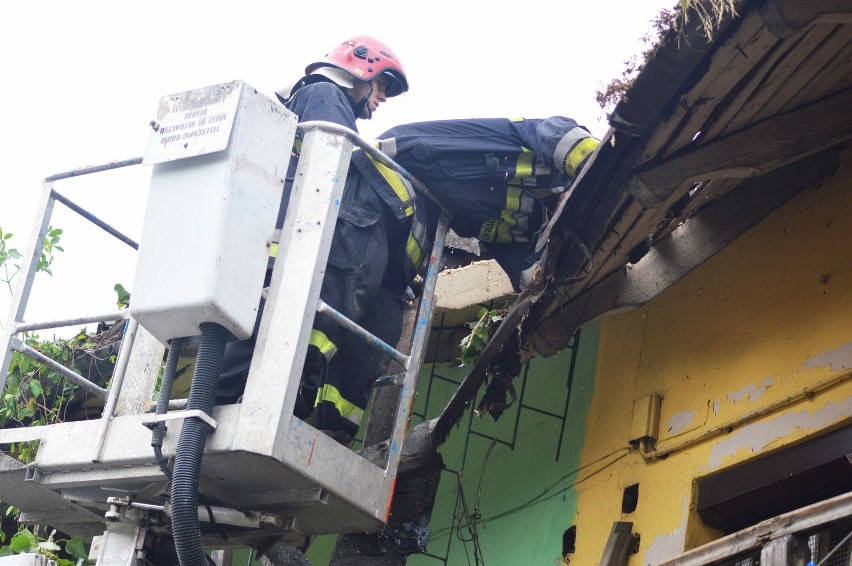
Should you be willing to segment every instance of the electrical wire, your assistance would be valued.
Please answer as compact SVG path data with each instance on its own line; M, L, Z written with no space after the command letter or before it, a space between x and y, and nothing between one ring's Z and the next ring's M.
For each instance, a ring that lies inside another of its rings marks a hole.
M489 458L497 442L496 438L492 440L492 442L487 450L482 464L475 502L475 512L478 512L480 508L480 504L483 480L486 467Z
M633 448L623 447L604 455L589 463L579 467L564 475L547 487L539 494L531 499L517 506L487 518L478 521L483 525L496 520L510 516L558 496L595 476L629 455ZM615 455L619 455L605 464L557 491L550 491L567 479ZM450 532L451 527L445 527L434 532L430 540L435 540Z
M515 514L528 508L558 496L570 490L589 479L602 472L629 454L630 449L625 447L603 457L564 476L549 486L540 494L529 501L513 508L483 520L483 524ZM548 492L561 482L582 469L586 468L620 451L625 451L621 455L585 476L577 480L563 488L548 495Z
M461 472L457 473L459 495L456 508L456 517L459 518L459 526L456 530L456 538L463 543L468 562L470 565L470 558L468 552L466 543L473 542L474 560L475 566L485 566L480 544L478 530L478 525L481 521L481 516L478 512L470 513L464 492L462 481ZM463 525L468 531L469 538L464 538L461 530ZM459 513L459 504L461 507L461 513Z
M161 446L155 445L153 447L155 455L155 458L161 470L170 482L172 479L172 471L168 464L168 461L163 454Z

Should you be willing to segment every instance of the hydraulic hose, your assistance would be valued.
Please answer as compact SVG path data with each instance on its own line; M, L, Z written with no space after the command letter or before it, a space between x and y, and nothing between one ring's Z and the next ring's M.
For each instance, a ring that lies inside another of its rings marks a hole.
M169 343L169 348L163 376L161 380L159 394L156 406L156 415L166 414L171 394L172 387L177 374L177 366L181 351L185 342L185 338L174 338ZM163 473L171 480L172 474L162 453L162 444L166 429L166 422L159 422L153 427L151 444L154 450L156 459Z
M180 566L208 566L209 562L202 543L198 515L198 481L204 449L210 426L198 417L192 417L184 420L178 443L172 474L170 497L172 531ZM223 326L213 323L202 323L200 327L202 332L200 344L186 409L191 410L200 410L211 416L215 403L217 387L223 364L224 353L228 332Z

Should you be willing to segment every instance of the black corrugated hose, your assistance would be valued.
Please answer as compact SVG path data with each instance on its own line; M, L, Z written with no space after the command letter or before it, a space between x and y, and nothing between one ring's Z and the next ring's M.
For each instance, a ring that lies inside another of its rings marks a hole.
M210 426L198 417L191 417L184 420L176 452L170 494L172 531L179 560L181 566L208 566L209 562L202 543L198 515L198 481L204 449ZM202 334L186 410L201 410L211 416L215 403L217 387L223 364L225 344L229 334L225 328L215 323L201 323Z
M174 338L169 343L169 350L162 379L160 385L160 389L156 407L156 415L166 414L172 388L177 372L177 365L185 338ZM171 480L172 474L162 453L162 444L166 429L166 422L159 422L153 427L151 444L154 449L156 459L163 473Z

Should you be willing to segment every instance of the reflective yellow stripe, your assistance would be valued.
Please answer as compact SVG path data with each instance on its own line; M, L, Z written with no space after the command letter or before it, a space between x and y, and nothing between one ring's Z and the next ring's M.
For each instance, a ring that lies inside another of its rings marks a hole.
M497 228L499 223L499 221L492 219L483 222L478 237L480 241L488 243L493 243L496 239Z
M598 140L589 136L577 143L569 152L565 159L564 169L566 174L570 176L576 176L579 172L579 168L588 155L594 151L599 144Z
M409 234L406 244L406 253L415 271L419 272L423 266L425 256L429 251L431 244L426 226L416 214L412 220L411 228Z
M394 171L380 162L375 160L373 157L368 155L370 160L390 186L396 195L403 203L413 201L413 195L406 184L405 180ZM411 216L414 212L413 206L408 206L405 210L405 216Z
M321 386L317 392L315 407L324 402L329 402L333 404L341 416L352 422L359 424L363 413L363 410L352 403L343 398L338 389L331 385L326 384Z
M337 353L337 346L331 341L328 338L322 331L312 329L308 344L317 347L326 359L329 360Z
M515 172L514 179L521 179L529 177L533 175L534 167L535 155L529 148L521 147L522 152L518 156L515 166Z
M421 267L423 260L423 250L413 234L409 234L408 240L406 246L406 253L417 271Z
M507 190L505 207L500 214L500 218L486 220L481 226L478 238L481 242L492 243L511 243L517 241L528 241L527 236L529 217L533 213L534 198L525 191L510 186Z
M520 189L512 188L507 188L506 206L501 212L501 221L497 227L496 243L509 243L513 241L511 230L518 223L514 217L514 213L518 211L520 207Z
M269 249L269 257L277 257L277 254L279 250L279 244L276 242L274 242L270 244Z

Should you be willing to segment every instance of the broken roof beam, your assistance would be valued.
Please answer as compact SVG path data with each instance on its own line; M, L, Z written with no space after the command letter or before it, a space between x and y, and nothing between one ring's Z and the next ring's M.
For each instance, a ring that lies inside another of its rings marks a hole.
M745 181L739 190L722 196L672 232L670 236L659 242L649 254L634 266L612 272L594 286L563 305L561 309L535 327L534 350L545 356L554 355L566 347L574 329L605 315L633 310L647 303L725 247L801 191L816 185L839 167L838 151L828 150L776 170L765 176Z
M628 180L628 184L637 186L636 192L645 196L647 205L660 204L674 193L697 182L719 178L748 178L758 176L852 138L852 114L848 110L852 105L852 88L799 109L764 121L654 166L641 168Z
M533 318L540 320L548 319L568 301L627 263L631 250L649 236L667 217L667 213L696 182L718 178L748 178L758 176L847 140L852 136L852 114L846 111L852 104L852 89L778 117L766 120L742 131L651 167L640 168L623 185L618 177L603 179L590 178L588 184L576 188L574 207L568 207L559 222L562 232L575 235L595 252L592 267L585 266L589 276L581 281L564 285L551 300L534 308ZM561 252L555 272L558 278L574 275L580 271L586 259L578 248ZM604 148L599 158L603 163L616 156L609 155L609 148ZM609 189L593 191L598 182L609 182Z

